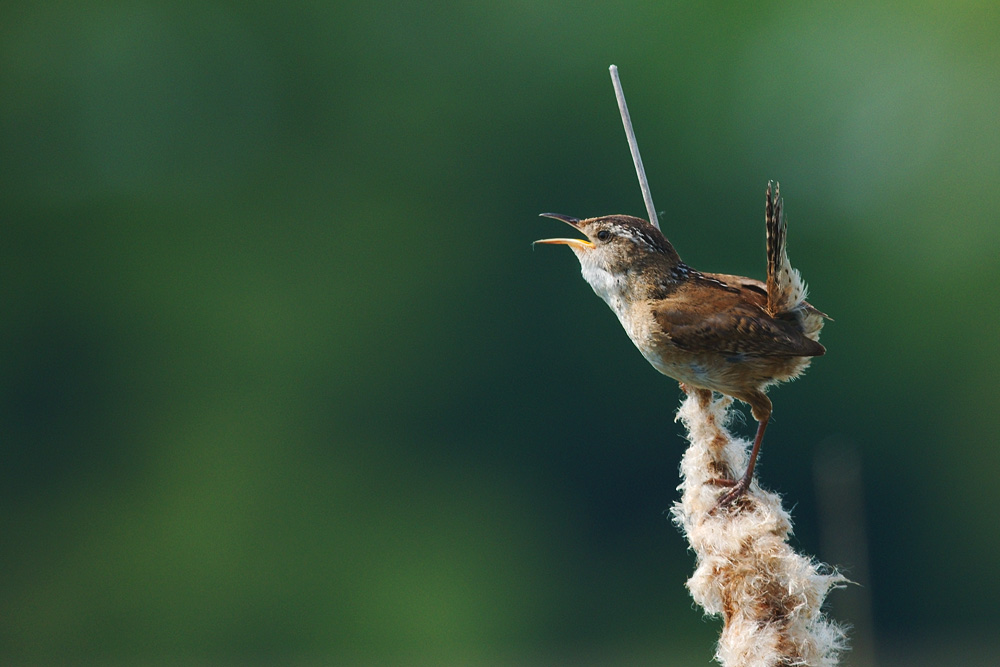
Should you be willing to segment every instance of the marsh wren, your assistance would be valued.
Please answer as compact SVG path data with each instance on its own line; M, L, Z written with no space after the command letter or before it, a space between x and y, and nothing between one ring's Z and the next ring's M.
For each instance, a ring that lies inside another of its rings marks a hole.
M826 353L818 338L826 315L805 301L806 287L798 271L791 267L786 250L786 224L779 192L768 183L765 208L767 261L766 282L733 275L699 272L685 264L660 230L644 220L620 214L583 220L549 212L541 215L565 222L584 234L587 239L557 238L540 240L535 243L568 245L579 260L583 277L614 311L633 343L658 371L680 382L683 389L716 391L748 403L758 426L747 469L739 480L717 479L717 485L731 487L718 501L720 506L728 505L747 492L773 405L764 392L769 385L795 378L805 370L813 357Z

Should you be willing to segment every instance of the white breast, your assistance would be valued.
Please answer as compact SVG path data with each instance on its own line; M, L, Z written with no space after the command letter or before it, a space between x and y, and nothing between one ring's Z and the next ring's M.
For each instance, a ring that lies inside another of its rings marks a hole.
M593 289L595 293L603 299L614 312L631 340L645 355L650 346L647 340L651 333L646 328L650 318L637 316L629 310L633 308L645 308L646 304L641 301L630 300L625 297L628 286L625 277L618 277L595 264L581 262L583 276Z
M591 286L595 293L603 299L612 309L623 323L626 324L624 317L627 304L625 297L626 283L622 277L617 277L606 270L590 262L581 262L581 271L584 278Z

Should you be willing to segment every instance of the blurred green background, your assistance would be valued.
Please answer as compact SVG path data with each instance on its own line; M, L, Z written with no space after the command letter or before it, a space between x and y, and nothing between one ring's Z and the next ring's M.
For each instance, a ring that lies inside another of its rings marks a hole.
M795 510L797 547L843 567L862 585L831 594L833 614L857 629L853 665L995 664L1000 531L997 492L1000 157L1000 12L996 3L435 3L37 2L6 2L0 27L0 212L4 221L0 254L0 658L7 664L276 661L333 664L708 664L719 625L695 609L683 586L694 560L669 518L684 440L673 419L679 389L648 366L585 283L569 250L529 244L567 230L537 213L645 215L606 68L619 65L664 231L688 263L702 269L763 277L763 193L768 178L780 180L790 221L790 257L811 285L811 302L834 317L822 336L829 351L802 380L772 390L775 412L758 473Z

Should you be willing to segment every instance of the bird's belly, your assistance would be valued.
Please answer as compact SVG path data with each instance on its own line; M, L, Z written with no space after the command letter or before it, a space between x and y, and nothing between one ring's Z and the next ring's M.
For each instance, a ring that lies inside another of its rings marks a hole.
M763 388L770 384L791 379L798 375L808 366L810 359L805 357L791 357L781 360L759 357L737 357L711 352L694 353L680 348L661 333L648 328L655 321L643 316L645 312L630 312L630 307L622 301L611 300L609 304L615 312L629 337L645 358L660 373L691 386L708 389L731 395L742 392L748 387ZM641 311L648 310L648 306L640 303L632 307Z
M678 348L671 343L643 347L636 343L640 350L653 367L661 373L688 385L712 390L731 395L738 394L750 387L762 390L769 385L794 378L805 370L811 359L806 357L791 357L779 360L772 358L736 358L714 353L693 354Z
M649 363L661 373L678 381L694 386L722 391L722 385L727 384L723 380L724 372L716 361L686 353L674 354L655 347L639 348Z
M653 332L633 324L637 322L643 322L644 318L634 318L627 322L623 317L622 322L630 338L648 362L659 372L680 382L699 387L722 390L719 364L724 360L717 355L696 355L680 349L676 345Z

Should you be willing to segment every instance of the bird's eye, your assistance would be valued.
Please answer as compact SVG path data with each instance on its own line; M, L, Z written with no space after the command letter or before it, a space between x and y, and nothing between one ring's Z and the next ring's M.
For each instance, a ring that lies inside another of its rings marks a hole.
M597 233L597 238L602 241L607 241L611 237L611 233L607 230L602 230Z

